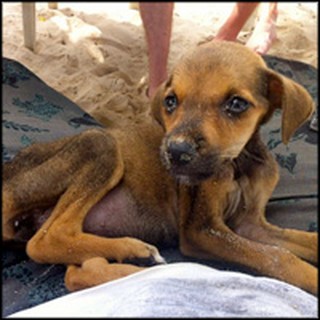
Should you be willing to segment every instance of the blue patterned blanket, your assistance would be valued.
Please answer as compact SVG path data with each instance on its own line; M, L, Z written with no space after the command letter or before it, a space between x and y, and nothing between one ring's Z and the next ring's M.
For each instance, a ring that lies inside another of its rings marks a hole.
M3 138L2 157L4 162L9 160L22 148L39 141L49 141L63 136L72 135L94 126L101 126L98 122L65 97L51 88L29 70L19 63L3 57L2 63L3 73L2 122ZM280 165L280 182L273 195L267 207L267 217L270 222L282 226L312 231L317 230L317 172L318 168L317 159L317 150L318 136L316 131L310 129L310 122L307 123L297 131L288 146L283 145L281 141L280 128L281 112L275 114L271 121L262 128L262 135L266 143ZM2 276L2 311L3 317L7 315L67 294L63 280L65 267L61 265L43 265L37 264L30 260L23 251L7 246L3 251L2 260L3 265ZM295 80L304 86L311 93L317 105L317 70L311 66L298 62L285 60L270 56L265 56L266 63L273 69ZM195 261L223 270L244 271L235 266L217 261L202 261L184 257L175 249L159 250L168 262Z

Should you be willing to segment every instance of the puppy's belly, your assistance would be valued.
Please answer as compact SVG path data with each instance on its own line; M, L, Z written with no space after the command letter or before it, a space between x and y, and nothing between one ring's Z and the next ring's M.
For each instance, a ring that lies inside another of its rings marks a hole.
M105 237L134 237L147 242L160 245L169 246L177 244L177 233L176 228L173 224L168 215L156 208L148 208L138 201L135 201L128 190L120 185L111 191L90 210L85 219L83 227L83 231Z

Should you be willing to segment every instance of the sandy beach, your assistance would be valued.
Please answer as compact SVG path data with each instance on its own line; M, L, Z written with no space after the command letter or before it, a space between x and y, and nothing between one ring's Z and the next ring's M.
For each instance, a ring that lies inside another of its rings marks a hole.
M145 95L148 73L147 66L148 62L144 32L138 9L133 9L129 2L87 3L58 3L58 10L49 9L46 2L36 4L36 46L34 52L24 47L21 2L2 3L3 27L2 36L3 56L21 62L49 85L73 101L86 111L102 122L130 120L137 115L143 115L147 110L148 100ZM277 40L267 54L303 62L317 67L318 50L317 45L317 2L285 2L279 4L279 16L277 22ZM230 12L234 3L206 2L189 3L177 2L175 6L169 62L169 70L184 53L211 35L215 35L217 31ZM238 40L244 42L250 37L255 21L254 16L241 33ZM268 3L263 3L261 9Z

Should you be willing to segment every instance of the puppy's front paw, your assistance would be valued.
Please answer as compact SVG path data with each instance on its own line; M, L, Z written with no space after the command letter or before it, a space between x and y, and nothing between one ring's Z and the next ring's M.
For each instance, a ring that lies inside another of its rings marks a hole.
M151 266L159 264L164 264L166 263L165 259L161 256L157 248L153 246L149 245L146 245L149 247L150 253L148 257L137 257L127 258L122 262L132 264L139 266Z
M127 239L130 240L130 245L126 248L130 250L131 251L127 253L127 256L120 260L122 261L120 262L133 264L141 266L150 266L158 264L162 264L166 263L165 259L161 256L157 248L156 247L136 239Z

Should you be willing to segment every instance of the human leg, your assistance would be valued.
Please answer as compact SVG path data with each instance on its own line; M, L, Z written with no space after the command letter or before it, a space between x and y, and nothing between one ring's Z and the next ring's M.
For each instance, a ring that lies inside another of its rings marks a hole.
M270 2L268 10L266 13L262 12L258 22L251 36L246 44L246 46L261 54L265 53L269 50L273 43L276 39L276 27L275 23L278 15L277 2Z
M237 2L234 7L230 15L221 27L213 40L222 40L235 41L239 33L251 15L259 4L259 2Z
M173 9L174 5L173 2L139 2L140 13L145 30L149 59L149 79L148 96L152 98L157 88L167 77L167 65L169 53L172 24Z

